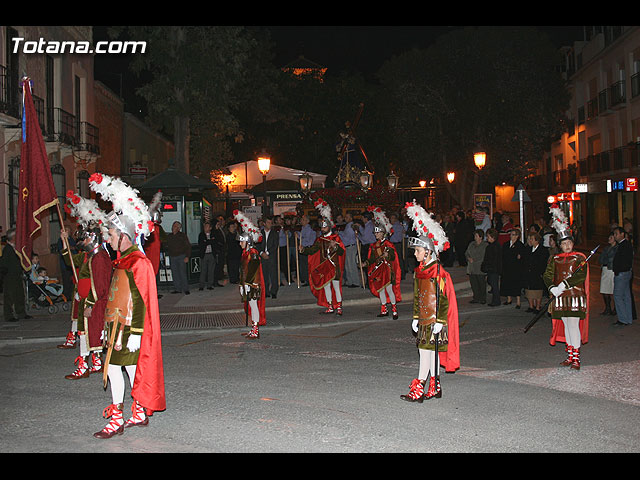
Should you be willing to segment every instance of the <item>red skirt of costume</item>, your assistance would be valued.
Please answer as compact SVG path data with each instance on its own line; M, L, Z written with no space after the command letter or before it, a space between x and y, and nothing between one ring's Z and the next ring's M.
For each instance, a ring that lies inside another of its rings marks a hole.
M439 363L444 367L446 372L454 372L460 368L459 337L458 308L454 285L449 273L444 270L441 265L438 273L438 264L435 263L424 271L420 271L422 267L418 266L415 270L415 274L417 278L433 278L438 275L445 280L444 294L448 301L447 327L448 329L448 342L447 351L439 352Z
M335 255L334 258L337 258L337 265L335 265L328 260L322 257L322 247L308 258L309 283L312 294L316 297L317 305L324 307L330 307L325 294L324 286L332 280L336 279L336 274L339 274L338 282L340 293L342 299L342 285L341 276L344 269L345 255ZM334 240L343 251L346 251L343 243L338 234L333 234L326 237L319 237L315 242ZM337 301L334 294L332 297L332 307L337 308Z
M401 288L400 284L401 278L401 271L398 256L394 246L391 242L385 241L383 246L392 249L396 253L392 262L384 261L378 265L372 265L368 266L367 274L369 279L369 288L373 295L379 297L381 290L391 283L393 292L398 303L402 300L401 295ZM371 258L372 249L370 246L369 251L369 258Z
M259 319L258 326L266 325L265 300L265 286L261 262L256 272L256 279L260 286L260 297L257 302L259 313ZM259 256L259 252L253 248L252 249L243 251L241 259L241 265L249 261L249 257L252 253ZM251 319L251 307L248 302L244 302L244 308L245 312Z
M109 255L102 247L91 259L91 268L93 285L92 289L96 296L91 315L87 320L89 327L89 347L94 348L99 347L102 343L101 336L104 326L104 315L108 297L112 271L112 263Z
M588 344L589 328L589 267L588 264L582 267L587 269L585 284L585 293L587 301L587 308L585 314L585 318L579 320L579 328L581 335L581 344ZM552 318L552 330L549 343L554 347L557 342L566 343L565 330L564 323L561 318ZM584 255L577 251L580 255ZM558 255L566 255L562 253ZM572 255L574 252L570 252Z
M132 397L144 407L149 415L156 411L166 410L166 406L161 337L161 332L155 274L150 260L140 251L136 250L114 262L115 268L125 269L132 272L136 287L146 308L145 318L134 383L131 393Z

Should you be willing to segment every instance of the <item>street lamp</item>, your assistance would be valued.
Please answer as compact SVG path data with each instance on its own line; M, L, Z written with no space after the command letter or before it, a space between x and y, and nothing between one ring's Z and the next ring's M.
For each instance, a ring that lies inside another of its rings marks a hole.
M299 179L300 187L302 191L305 195L309 193L311 190L312 186L313 178L309 173L305 171L305 173L301 175Z
M391 192L395 192L398 186L398 176L395 175L393 171L391 171L390 175L387 176L388 185Z
M263 176L263 216L265 219L268 213L267 204L266 177L268 173L270 168L270 164L271 160L269 155L263 149L260 155L257 160L258 164L258 168Z
M486 162L486 152L482 151L477 151L475 152L474 153L474 162L477 168L480 170L485 166Z
M360 175L360 179L361 187L365 190L367 190L371 188L373 183L373 173L372 173L367 170L363 170Z
M448 172L447 175L447 180L450 182L448 183L453 183L455 179L455 172Z

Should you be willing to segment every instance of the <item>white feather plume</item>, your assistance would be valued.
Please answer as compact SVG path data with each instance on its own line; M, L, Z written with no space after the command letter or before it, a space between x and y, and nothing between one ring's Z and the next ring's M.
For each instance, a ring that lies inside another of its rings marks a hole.
M95 173L89 177L89 185L92 190L100 195L104 200L112 203L114 211L118 214L124 215L128 217L134 222L137 235L147 237L150 233L153 227L148 207L144 201L139 197L139 191L131 187L119 178L110 176L105 174Z
M109 221L105 212L101 210L95 200L84 198L76 194L72 190L67 193L67 205L72 216L76 217L78 223L83 229L100 228L104 240L108 239L108 227Z
M314 203L315 208L316 208L321 216L333 227L334 223L332 219L331 208L325 200L319 197Z
M551 227L555 229L558 234L561 234L569 230L569 225L563 210L559 208L557 204L552 204L549 211L552 217Z
M437 252L441 252L448 249L450 245L449 241L441 225L436 221L432 217L423 207L419 205L413 199L413 202L407 202L405 206L407 216L412 220L413 228L419 236L425 236L431 239Z
M385 213L380 207L375 207L372 206L368 207L368 211L372 212L374 216L375 221L374 223L378 224L384 228L387 234L393 233L392 225Z
M261 241L261 234L260 230L256 227L248 217L238 210L235 210L233 213L234 217L239 224L243 231L251 236L253 243L257 243Z

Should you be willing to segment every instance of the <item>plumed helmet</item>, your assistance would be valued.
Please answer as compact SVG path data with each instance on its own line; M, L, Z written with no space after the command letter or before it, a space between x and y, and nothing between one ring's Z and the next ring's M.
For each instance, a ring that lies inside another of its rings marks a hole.
M557 242L558 246L563 240L569 239L574 242L574 240L571 229L564 213L557 204L552 204L550 207L550 212L552 216L551 226L556 230L557 234Z
M438 257L441 252L448 249L450 246L448 239L441 225L431 217L432 216L413 200L413 202L407 202L405 206L407 216L412 220L415 236L408 237L408 247L413 248L420 246L432 252Z

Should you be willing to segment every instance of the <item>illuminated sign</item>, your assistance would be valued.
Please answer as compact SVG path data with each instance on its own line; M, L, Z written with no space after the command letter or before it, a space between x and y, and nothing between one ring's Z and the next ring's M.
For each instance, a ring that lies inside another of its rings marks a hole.
M625 190L630 192L633 191L638 191L638 179L634 177L630 177L625 180Z
M568 201L580 201L580 192L568 192L566 193L559 193L555 195L551 195L547 197L547 202L550 204L557 202Z
M588 184L584 183L582 184L576 184L576 192L581 193L587 193L588 191Z

